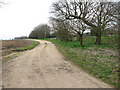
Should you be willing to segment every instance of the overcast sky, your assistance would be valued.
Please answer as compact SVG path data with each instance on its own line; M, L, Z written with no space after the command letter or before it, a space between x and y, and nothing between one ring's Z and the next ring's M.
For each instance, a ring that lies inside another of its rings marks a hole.
M4 0L6 1L2 0L7 4L3 6L0 9L0 39L13 39L15 37L24 36L28 36L31 31L32 31L34 27L40 24L43 24L48 23L50 14L49 15L50 7L51 5L54 0Z
M14 37L27 36L28 36L31 31L32 31L34 27L40 24L43 24L48 23L50 15L49 13L50 11L50 7L52 3L53 2L57 0L0 0L0 1L4 1L6 4L7 5L3 5L0 9L0 39L13 39ZM115 1L119 1L117 0L112 0Z

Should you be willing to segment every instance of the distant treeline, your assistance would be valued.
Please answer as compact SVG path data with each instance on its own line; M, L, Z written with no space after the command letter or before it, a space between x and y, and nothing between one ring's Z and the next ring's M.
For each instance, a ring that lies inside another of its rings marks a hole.
M28 37L26 36L23 36L19 37L15 37L15 39L28 39Z
M38 39L51 38L55 38L56 37L55 33L51 33L51 29L50 26L49 26L46 24L41 24L37 26L36 26L32 32L30 33L29 38L34 39Z

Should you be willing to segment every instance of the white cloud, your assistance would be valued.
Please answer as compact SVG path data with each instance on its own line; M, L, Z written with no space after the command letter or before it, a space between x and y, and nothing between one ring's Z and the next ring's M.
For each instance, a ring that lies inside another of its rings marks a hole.
M5 7L0 8L0 39L8 39L13 38L19 36L24 36L29 35L29 34L32 30L33 28L39 24L46 23L48 23L49 18L48 20L50 14L49 13L50 7L52 3L53 0L6 0L5 2L9 3L4 6Z

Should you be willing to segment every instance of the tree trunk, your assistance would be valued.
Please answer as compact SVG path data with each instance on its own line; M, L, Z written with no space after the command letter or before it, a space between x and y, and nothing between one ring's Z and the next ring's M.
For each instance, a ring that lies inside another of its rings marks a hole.
M99 34L96 36L96 40L95 44L96 44L100 45L101 43L101 34Z
M83 47L83 35L80 35L80 46Z
M101 27L96 28L97 32L96 33L96 40L95 44L96 44L100 45L101 43L101 36L102 32L101 31Z
M80 45L82 48L83 44L83 34L82 34L79 32L77 32L80 39Z

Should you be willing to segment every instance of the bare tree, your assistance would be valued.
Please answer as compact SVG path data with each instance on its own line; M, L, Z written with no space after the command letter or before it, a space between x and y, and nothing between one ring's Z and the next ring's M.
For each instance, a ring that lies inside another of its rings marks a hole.
M115 22L116 14L116 8L114 3L110 2L105 2L107 3L103 2L80 2L80 0L59 0L59 1L54 3L53 6L53 11L50 13L54 13L55 16L60 17L64 17L65 19L72 20L77 19L83 22L87 25L91 27L92 29L96 30L96 44L100 44L101 42L101 35L103 30L107 27L109 26L107 25L113 24L110 22Z
M72 40L72 35L70 31L72 31L69 29L72 29L68 26L70 26L68 21L64 20L61 18L52 18L50 19L51 21L52 27L53 27L56 33L57 38L61 40L62 41L67 41L65 42L70 41Z
M80 39L80 45L82 48L83 44L83 36L84 32L87 28L88 26L84 24L85 23L79 20L70 20L69 22L70 24L69 25L73 32L77 33Z
M1 1L0 2L0 7L3 7L1 6L6 4L5 3Z

